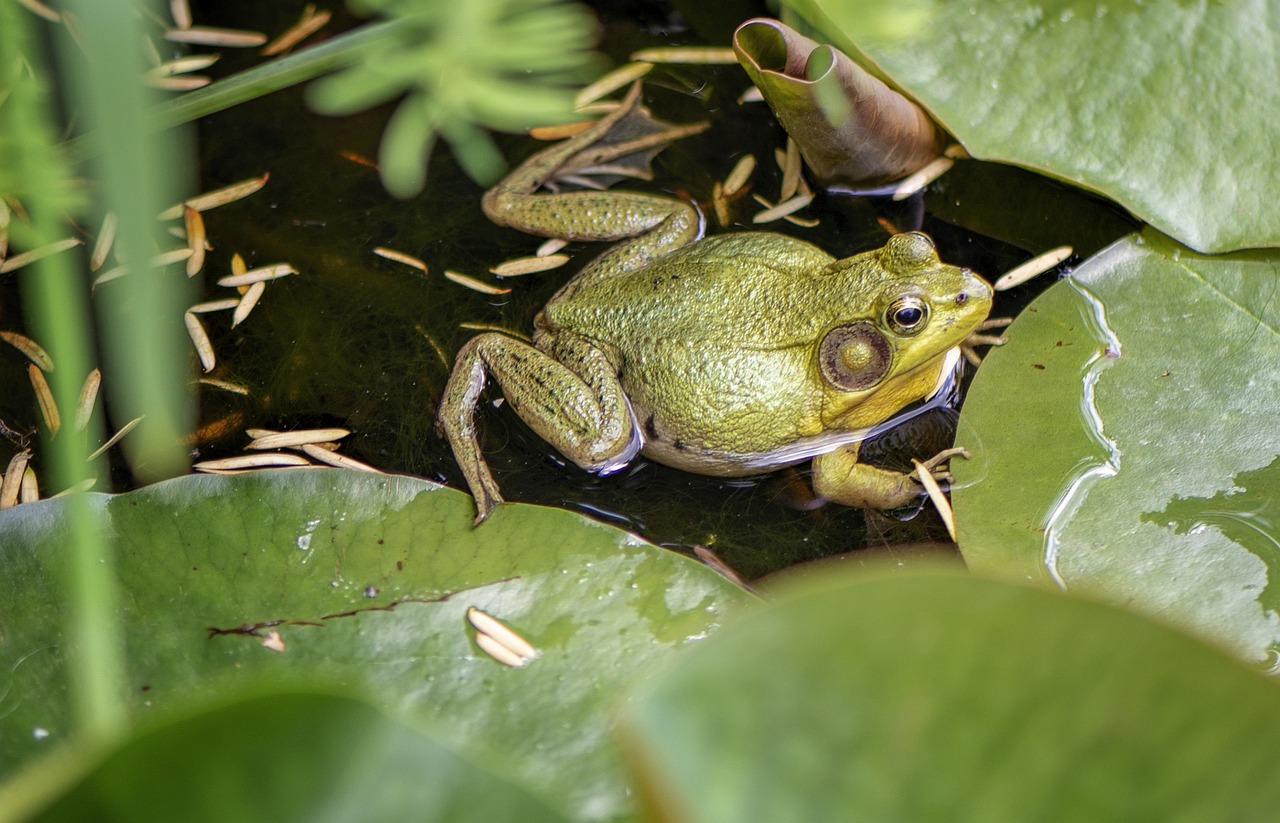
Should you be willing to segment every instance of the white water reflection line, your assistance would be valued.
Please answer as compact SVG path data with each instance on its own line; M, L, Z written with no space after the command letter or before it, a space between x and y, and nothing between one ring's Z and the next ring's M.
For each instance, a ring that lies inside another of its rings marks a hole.
M1101 346L1083 367L1080 407L1085 432L1100 449L1100 454L1083 462L1080 470L1070 476L1063 490L1046 516L1044 527L1044 561L1047 571L1061 588L1066 589L1067 585L1058 568L1061 532L1083 503L1089 490L1098 480L1115 476L1120 469L1121 453L1115 441L1106 435L1102 418L1096 403L1096 385L1101 374L1121 357L1121 342L1108 322L1105 307L1101 300L1071 276L1067 281L1083 300L1081 314L1089 332Z

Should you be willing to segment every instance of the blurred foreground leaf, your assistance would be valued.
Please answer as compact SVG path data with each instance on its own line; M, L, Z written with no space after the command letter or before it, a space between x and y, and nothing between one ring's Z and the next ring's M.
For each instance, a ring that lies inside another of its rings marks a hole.
M307 820L418 821L425 823L562 823L567 820L525 790L460 757L436 741L353 699L310 693L281 693L233 702L140 732L108 755L34 821L186 821L282 823Z
M647 795L663 820L740 823L791 820L957 821L1265 820L1280 802L1274 764L1280 761L1280 694L1275 684L1185 637L1123 611L1037 589L956 576L909 575L857 580L830 578L770 608L751 613L687 655L630 707L629 740Z
M438 136L449 142L459 162L473 178L485 184L495 181L503 169L503 160L484 128L512 131L572 119L574 83L581 81L589 64L594 18L585 8L559 0L468 0L462 3L442 3L435 0L359 0L351 5L359 13L383 15L402 23L379 51L367 53L362 61L309 87L309 96L316 109L331 114L347 114L403 97L384 132L379 161L385 186L398 198L416 195L424 184L427 160Z

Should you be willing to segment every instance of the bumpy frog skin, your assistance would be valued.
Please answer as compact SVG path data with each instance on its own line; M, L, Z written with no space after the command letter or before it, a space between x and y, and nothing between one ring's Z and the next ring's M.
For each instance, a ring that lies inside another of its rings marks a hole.
M911 502L921 491L910 477L857 462L858 434L933 393L955 350L986 317L991 305L991 287L971 271L941 263L930 238L915 232L893 236L883 248L840 260L803 241L773 233L743 232L700 239L702 222L694 206L665 197L629 192L579 191L554 194L535 192L566 170L580 171L607 160L602 145L638 105L636 88L622 108L583 133L534 155L484 196L484 210L492 220L530 233L579 241L620 240L560 289L536 317L533 345L499 334L480 334L461 348L437 416L475 497L479 524L502 499L477 444L473 413L486 380L492 377L518 415L557 450L586 470L603 473L618 469L639 454L694 473L729 476L759 473L814 457L814 490L827 499L858 507L895 508ZM690 131L685 127L660 136L659 146Z

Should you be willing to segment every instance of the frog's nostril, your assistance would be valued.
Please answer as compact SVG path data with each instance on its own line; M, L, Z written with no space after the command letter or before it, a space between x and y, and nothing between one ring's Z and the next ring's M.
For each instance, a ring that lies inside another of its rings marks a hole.
M955 302L956 306L963 306L968 300L969 295L965 292L961 292L956 295Z

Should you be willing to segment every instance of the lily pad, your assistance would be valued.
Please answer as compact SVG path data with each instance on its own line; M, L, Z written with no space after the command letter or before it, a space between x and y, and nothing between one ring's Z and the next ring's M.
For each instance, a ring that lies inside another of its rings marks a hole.
M505 504L482 527L472 528L470 497L417 479L316 469L222 477L189 476L114 497L92 496L102 530L115 535L128 668L129 704L137 718L240 687L327 683L356 688L396 717L429 720L444 741L470 757L496 757L513 765L515 775L543 796L563 798L578 819L611 818L629 809L626 785L610 742L610 713L619 692L671 654L710 632L745 595L703 566L619 531L560 510ZM26 504L0 514L0 595L7 617L0 639L0 670L9 673L8 688L0 690L0 770L10 769L71 735L62 634L66 611L57 584L63 575L62 501ZM471 605L488 611L528 638L542 653L525 668L510 669L479 651L464 612Z
M564 823L569 820L528 792L463 759L429 737L351 698L311 693L288 693L260 696L224 705L146 730L107 755L34 821L162 821L268 823L321 819L437 823Z
M629 706L630 749L653 803L668 819L704 823L800 820L1004 821L1161 820L1266 820L1280 800L1274 769L1280 755L1280 694L1271 682L1208 647L1125 611L1043 590L960 576L898 575L830 583L746 616L682 658L678 665Z
M1114 199L1147 222L1205 253L1280 245L1280 199L1275 197L1273 158L1278 139L1273 114L1280 106L1280 84L1273 82L1280 55L1280 16L1274 7L1235 3L1187 3L1174 0L1113 0L1104 3L1073 0L993 0L981 4L926 0L903 4L908 26L863 26L865 0L792 0L791 4L851 54L860 54L921 104L976 157L1015 164L1076 183Z
M1203 257L1150 230L1110 245L1032 303L1009 330L1010 344L992 352L979 370L963 409L958 439L974 451L974 460L952 464L959 484L953 495L964 558L977 573L1050 582L1136 607L1258 660L1280 653L1280 428L1276 423L1280 391L1280 254L1255 252Z

